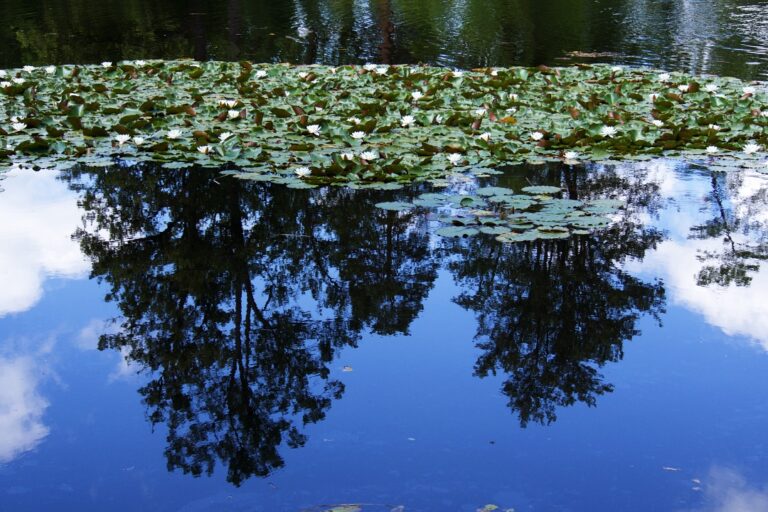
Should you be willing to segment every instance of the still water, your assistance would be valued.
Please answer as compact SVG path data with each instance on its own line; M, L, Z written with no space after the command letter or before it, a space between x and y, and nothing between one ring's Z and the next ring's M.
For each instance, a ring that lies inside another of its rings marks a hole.
M202 169L170 170L147 164L35 172L13 169L0 182L0 399L0 511L323 511L343 503L363 503L363 511L475 511L488 504L518 511L768 511L768 268L768 174L719 173L682 161L662 160L631 164L522 166L490 178L454 181L449 193L470 193L478 186L559 185L570 198L620 198L628 203L610 228L588 237L503 246L487 235L461 241L436 237L437 211L386 212L372 206L379 201L408 200L431 189L423 184L401 191L297 190L241 181ZM60 2L3 0L0 4L0 67L142 58L245 59L294 63L421 62L457 67L605 62L764 79L768 76L768 3L755 1L529 0L209 1L69 0Z
M558 64L595 61L658 67L673 70L736 76L747 79L768 78L768 4L763 0L316 0L170 0L166 1L132 0L3 0L0 4L0 68L63 63L98 63L105 60L188 57L206 59L329 64L369 62L434 64L464 68L483 66Z
M489 503L517 510L765 510L768 503L768 403L768 333L766 239L768 177L757 173L722 174L668 160L649 163L595 165L587 170L560 166L514 168L481 182L516 188L529 183L564 185L572 198L624 198L628 204L612 227L592 237L502 246L489 237L449 241L432 235L437 212L388 212L372 207L376 201L408 198L427 189L369 193L331 188L306 192L239 180L198 169L170 172L146 164L54 172L12 171L4 181L0 205L0 245L0 510L323 511L322 504L367 503L369 510L475 510ZM457 181L452 190L471 192L477 181Z

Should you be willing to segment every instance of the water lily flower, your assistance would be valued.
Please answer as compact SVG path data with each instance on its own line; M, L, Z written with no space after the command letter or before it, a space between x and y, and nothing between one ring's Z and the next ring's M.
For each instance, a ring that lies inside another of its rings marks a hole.
M490 74L494 77L498 76L498 71L497 69L493 69Z
M440 124L443 122L443 116L440 114L439 114L435 116L434 121L435 123Z
M314 136L319 136L321 128L320 125L314 124L310 125L309 124L306 128L308 133Z
M745 154L749 155L757 152L760 151L761 147L760 145L753 143L749 143L744 146L743 150Z
M26 124L22 122L14 122L11 126L15 132L19 132L24 130L27 128L27 124Z
M616 135L617 133L617 129L613 126L603 126L600 131L600 134L604 137L612 137Z
M304 71L300 72L299 71L298 75L301 79L305 79L309 74L308 72L302 72Z
M709 124L708 127L711 130L715 131L719 131L721 128L719 125L715 124Z
M56 67L54 66L47 66L45 69L46 73L50 74L54 74L56 71Z
M177 139L182 136L182 131L177 129L171 129L167 134L167 138L170 139Z
M760 112L761 117L768 117L768 110L765 110Z
M687 92L690 88L691 87L687 84L682 84L678 85L677 89L682 92Z
M505 111L508 113L513 113L517 112L517 108L513 107L509 108L508 107Z
M224 142L228 139L233 136L233 133L229 132L222 132L219 136L219 138L220 142Z
M377 67L377 65L375 64L368 63L363 66L364 70L369 71L374 71Z
M513 93L509 95L511 97L513 101L517 101L519 99L519 95L515 93Z
M578 152L572 151L568 151L564 153L564 158L567 160L576 160L579 156Z
M538 141L542 139L544 136L545 135L541 132L537 131L530 133L530 137L535 141Z
M311 174L311 170L307 167L299 167L294 170L295 174L300 177L306 177L310 175Z
M134 65L141 67L143 67L146 65L146 61L144 60L136 60L135 62L134 60Z
M207 154L210 152L211 148L211 146L209 145L201 145L203 146L199 146L196 148L199 153L203 154Z
M356 125L361 123L361 120L358 118L354 116L352 117L347 118L347 121L351 123Z
M704 150L709 154L715 154L719 152L719 149L715 146L710 145Z
M315 106L315 111L318 112L322 112L324 110L323 107L317 106Z
M134 136L133 139L133 141L136 146L140 146L144 144L145 140L143 137L139 136Z
M475 115L478 117L482 117L485 116L486 112L487 112L485 108L480 108L475 111Z
M22 68L23 70L24 71L29 73L33 72L36 68L33 66L27 65Z
M236 110L229 110L227 114L229 119L231 120L236 119L240 117L240 111Z
M491 138L491 133L489 132L485 132L478 135L478 138L486 142L488 142Z
M367 151L360 153L360 158L367 161L371 161L377 159L378 157L379 156L377 152L373 151Z
M611 71L615 73L623 71L623 68L620 66L613 66L611 69Z
M742 89L744 95L754 95L756 91L755 87L749 86L747 86Z
M648 98L651 103L655 102L658 99L659 95L658 93L653 93L649 94Z
M351 134L351 136L352 138L358 140L363 139L366 135L367 134L363 131L356 131Z
M403 127L407 127L415 123L415 118L411 115L405 115L407 116L402 116L401 121L401 126Z
M219 105L224 107L233 108L237 105L237 100L219 100Z
M115 137L115 141L117 142L120 147L131 139L131 136L126 134L120 134Z
M464 73L463 71L454 71L453 70L452 75L455 78L459 78L463 77Z
M19 116L15 116L15 115L10 117L10 121L13 123L16 123L21 121L21 119Z
M104 68L108 68L112 67L113 63L108 61L104 61L106 62L102 62L101 65Z
M388 67L384 66L380 66L375 69L375 72L380 75L384 75L387 74L388 70Z
M355 155L351 152L345 152L340 155L342 160L346 160L349 161L353 160L354 156Z
M652 122L653 125L657 127L661 127L664 126L664 122L660 120L656 119L655 118Z
M20 78L14 77L16 78L12 78L12 82L19 85L24 83L26 81L22 78Z
M11 87L12 85L12 83L7 81L4 81L0 82L0 87L3 88Z
M415 91L411 93L412 98L416 101L420 100L423 96L423 93L420 91Z
M671 76L670 74L665 72L658 75L658 80L662 82L666 82L670 80Z
M265 70L257 70L255 74L256 78L263 78L267 76L267 71Z
M716 92L718 89L719 88L717 84L714 84L710 83L705 86L705 90L708 92Z
M449 161L453 166L457 165L461 162L463 158L461 154L455 153L451 153L447 155L448 162Z

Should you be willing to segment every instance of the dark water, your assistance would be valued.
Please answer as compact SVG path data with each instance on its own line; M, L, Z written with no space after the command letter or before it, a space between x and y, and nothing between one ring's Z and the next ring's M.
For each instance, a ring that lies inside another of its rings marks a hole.
M473 511L489 502L517 510L695 510L764 511L768 503L768 403L768 330L765 207L768 179L761 174L720 174L661 160L634 166L597 166L587 171L556 166L520 168L486 181L501 185L562 184L571 197L622 197L629 203L614 226L594 237L501 246L490 237L459 241L432 236L435 212L395 213L373 208L377 200L409 198L423 190L367 193L331 188L307 192L239 181L203 170L169 171L150 166L9 173L0 207L0 237L0 432L0 510L297 511L328 503L370 503L369 510ZM453 189L469 191L478 183L458 181Z
M135 0L3 0L0 6L0 68L59 63L96 63L106 60L147 58L248 59L261 62L336 63L384 62L389 63L428 63L464 68L482 66L558 64L600 61L735 76L748 79L768 77L768 5L765 1L725 0L296 0L159 1Z

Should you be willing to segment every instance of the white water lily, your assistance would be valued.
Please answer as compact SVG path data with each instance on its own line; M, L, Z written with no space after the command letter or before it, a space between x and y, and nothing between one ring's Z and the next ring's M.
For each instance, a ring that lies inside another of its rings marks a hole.
M104 68L108 68L112 67L113 63L108 61L104 61L106 62L102 62L101 65Z
M478 135L478 138L484 141L488 142L491 138L491 133L489 132L485 132Z
M711 154L715 154L719 152L719 149L715 146L710 145L705 149L706 153Z
M719 88L717 84L713 84L712 83L705 85L705 90L708 92L716 92L718 89Z
M384 75L387 74L388 70L388 67L384 66L380 66L375 69L375 72L380 75Z
M237 104L237 100L228 100L224 99L226 100L221 100L219 101L219 105L223 107L234 108Z
M12 82L19 85L25 83L25 80L22 78L14 77L16 78L12 78Z
M656 119L655 118L652 122L653 125L657 127L661 127L664 126L664 122L660 120Z
M377 152L373 151L366 151L361 153L360 154L360 158L367 161L371 161L377 159L379 156Z
M611 69L612 73L613 71L614 73L623 71L623 68L620 66L613 66Z
M749 143L744 146L743 150L745 154L749 155L757 152L761 150L761 146L757 144L753 143Z
M463 158L461 154L455 153L451 153L447 155L447 157L448 161L453 165L457 165L461 162Z
M535 141L538 141L542 139L544 136L545 135L541 132L537 131L530 133L530 137Z
M131 136L126 134L120 134L115 137L115 141L117 142L120 147L131 139Z
M459 78L463 77L464 73L463 71L454 71L453 70L452 75L455 78Z
M0 82L0 88L4 88L11 87L12 85L12 83L7 81L4 81Z
M499 72L497 69L493 69L490 74L495 77L498 76L498 72Z
M743 90L743 94L748 95L754 95L756 91L755 87L749 86L745 86L747 87L743 87L742 92Z
M354 154L351 152L345 152L340 155L342 160L345 160L350 161L354 159Z
M505 112L510 113L515 113L517 112L517 108L513 107L505 109Z
M320 125L314 124L310 125L309 124L306 128L308 133L314 136L319 136L320 134L321 129Z
M411 93L411 95L412 99L416 101L420 100L423 96L423 93L420 91L415 91Z
M403 127L407 127L414 124L415 122L415 118L411 115L405 115L407 116L402 116L401 121L401 126Z
M135 62L134 60L134 65L139 66L137 67L142 67L146 65L146 61L144 60L136 60Z
M16 122L11 125L11 126L15 132L19 132L24 130L27 128L27 124L26 124L22 122Z
M576 160L579 156L578 152L572 151L566 151L563 156L567 160Z
M356 125L361 123L361 120L358 118L354 116L352 117L347 118L347 122L349 122Z
M33 66L27 65L22 68L24 72L28 72L29 73L33 72L36 68Z
M677 89L682 92L688 92L690 88L691 87L687 84L681 84L677 86Z
M140 146L144 144L145 140L143 137L138 136L134 136L133 139L133 141L136 146Z
M219 135L219 139L221 142L225 142L228 139L233 136L233 133L229 132L223 132Z
M229 110L227 114L229 119L231 120L236 119L240 117L240 111L236 110Z
M617 130L614 126L603 126L600 131L600 134L604 137L612 137L616 135L618 131Z
M487 112L485 108L480 108L476 110L475 111L475 115L478 117L484 117Z
M207 154L210 152L211 148L211 146L209 145L201 145L203 146L199 146L196 148L198 152L199 152L202 154Z
M669 73L662 73L657 76L658 80L662 82L666 82L670 80L671 76Z
M352 133L351 136L354 139L359 140L363 139L366 135L367 134L363 131L356 131Z
M263 78L267 76L267 71L265 70L257 70L255 74L256 78Z
M768 110L765 110L760 112L761 117L768 117Z
M294 170L295 174L300 177L306 177L310 175L311 174L311 170L307 167L299 167Z
M50 74L54 74L56 71L56 67L54 66L46 66L45 69L46 73Z
M370 64L366 64L363 66L364 70L369 71L373 71L378 67L376 66L378 65L369 63Z
M721 128L719 125L715 124L709 124L708 127L711 130L715 131L719 131Z
M309 74L308 72L302 72L304 71L300 72L299 71L298 75L301 79L305 79Z
M177 139L182 136L182 131L177 129L173 129L169 131L168 131L167 135L166 135L168 139Z
M649 94L648 98L651 103L655 102L659 97L659 94L657 93L653 93Z

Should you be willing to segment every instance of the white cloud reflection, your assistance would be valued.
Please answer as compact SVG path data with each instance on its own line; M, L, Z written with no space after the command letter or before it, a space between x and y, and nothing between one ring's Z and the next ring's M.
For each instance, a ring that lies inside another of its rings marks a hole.
M7 463L19 455L36 447L49 434L49 429L44 425L42 420L44 412L48 406L48 402L40 395L37 389L39 381L40 371L30 357L5 358L0 356L0 463Z
M80 252L78 244L70 238L80 222L81 217L75 193L67 189L66 184L57 180L57 171L34 171L14 169L8 173L1 185L6 190L0 193L0 284L0 317L10 313L22 312L32 307L42 297L44 280L48 277L78 278L87 275L89 264Z
M710 472L709 476L704 483L704 488L707 505L698 512L768 512L768 485L758 486L749 485L746 479L736 470L722 467L714 467Z

